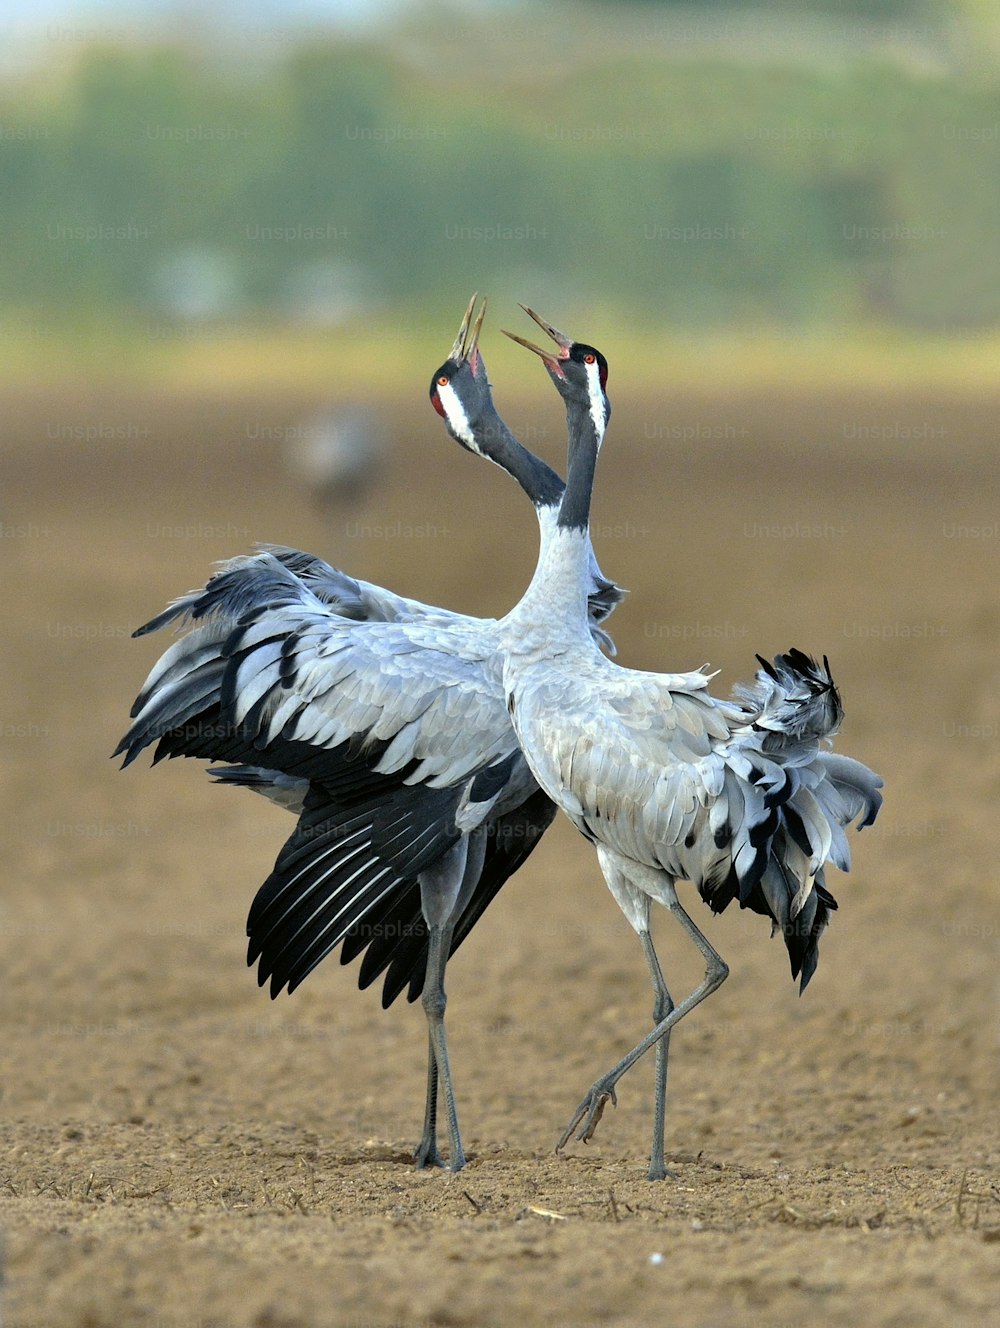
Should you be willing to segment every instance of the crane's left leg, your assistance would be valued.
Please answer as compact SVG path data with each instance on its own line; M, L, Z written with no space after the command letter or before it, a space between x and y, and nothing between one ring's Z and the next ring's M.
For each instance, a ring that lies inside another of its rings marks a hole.
M429 1030L428 1035L428 1063L424 1126L421 1138L414 1155L415 1166L419 1169L430 1166L444 1167L445 1163L441 1157L437 1147L438 1071L434 1040Z
M454 927L481 875L486 843L485 832L477 831L458 842L434 868L420 875L422 909L428 926L428 954L422 1003L428 1022L428 1067L424 1130L415 1154L415 1163L418 1168L444 1165L437 1148L437 1110L439 1085L443 1088L450 1140L450 1170L459 1171L466 1161L460 1135L443 1018L447 1002L444 981Z

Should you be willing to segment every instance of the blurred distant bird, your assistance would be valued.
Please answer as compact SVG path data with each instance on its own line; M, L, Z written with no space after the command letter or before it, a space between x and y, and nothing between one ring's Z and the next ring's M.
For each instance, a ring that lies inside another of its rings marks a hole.
M663 675L624 669L605 657L593 643L585 608L590 579L589 511L597 458L611 411L606 392L607 361L594 347L574 342L527 309L557 345L554 353L514 337L541 358L566 407L570 444L567 484L555 523L544 527L536 572L524 597L502 623L503 681L507 704L524 755L538 783L594 845L610 890L642 941L655 993L654 1030L590 1089L563 1136L560 1148L583 1120L582 1139L590 1139L618 1080L645 1051L662 1043L675 1023L723 982L729 970L679 903L674 883L688 879L717 914L733 902L769 917L785 941L793 973L805 988L817 965L819 938L836 903L824 884L827 863L848 871L850 855L844 829L856 819L869 826L880 808L882 780L861 763L823 749L821 744L837 732L844 712L828 667L795 650L762 664L755 683L723 701L709 695L707 670ZM706 979L675 1008L650 941L650 901L668 907L706 959ZM650 1180L665 1177L663 1144L667 1056L658 1054Z
M361 404L342 404L317 411L290 432L286 448L286 462L291 472L309 491L317 503L327 507L357 503L377 481L384 468L387 454L387 430L384 420L369 407Z
M306 553L274 546L225 564L203 589L186 594L136 633L193 624L155 665L132 709L134 723L117 748L127 766L145 747L157 742L154 760L183 755L231 763L210 771L217 779L254 788L299 815L298 824L253 903L248 922L249 956L274 997L285 985L291 992L339 942L345 964L365 950L358 984L365 987L385 971L384 1006L409 984L410 1000L422 993L429 1031L427 1103L417 1165L440 1164L436 1138L438 1079L444 1087L453 1171L464 1164L444 1033L445 964L507 879L525 861L556 812L523 761L508 717L497 652L501 625L424 605L348 576ZM515 440L495 410L478 344L485 303L472 332L473 296L450 355L431 381L431 400L457 442L504 468L529 496L543 530L552 528L564 485L558 475ZM623 596L601 573L588 543L589 619L597 643L611 645L599 625Z

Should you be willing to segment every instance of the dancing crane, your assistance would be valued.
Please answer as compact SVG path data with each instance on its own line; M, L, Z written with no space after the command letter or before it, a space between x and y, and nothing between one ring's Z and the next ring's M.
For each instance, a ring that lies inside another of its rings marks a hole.
M738 689L732 701L711 696L707 670L661 675L622 668L593 646L586 619L590 502L596 463L611 409L606 393L607 361L593 346L574 342L526 309L557 345L555 353L514 337L540 357L565 403L570 441L568 481L554 526L543 530L537 569L524 597L503 622L503 683L515 732L536 780L594 846L608 886L642 942L654 989L654 1029L588 1091L559 1143L562 1148L582 1121L579 1139L590 1139L622 1074L724 981L729 969L678 901L676 882L691 881L716 914L733 902L767 916L784 937L793 973L804 990L817 966L819 938L836 904L823 878L828 862L845 871L851 866L845 827L860 817L859 829L873 822L881 803L881 779L863 764L822 747L838 729L844 712L829 670L796 649L761 664L755 683ZM707 962L704 980L689 997L673 1006L650 936L650 901L666 905ZM666 1055L658 1059L650 1179L663 1179Z
M296 986L341 941L343 963L365 951L359 982L366 986L385 971L384 1006L409 983L411 1000L421 994L428 1023L429 1054L424 1129L416 1154L417 1165L443 1165L437 1149L437 1083L445 1090L452 1171L464 1165L444 1028L446 963L502 885L528 856L556 813L522 758L507 714L497 654L499 624L419 604L348 576L306 553L269 546L225 564L204 588L182 597L136 633L193 624L155 665L132 709L134 723L116 750L127 764L156 741L155 760L184 755L227 763L210 771L218 780L254 787L300 817L249 912L249 963L259 962L258 982L270 981L271 995ZM474 296L450 355L431 381L431 398L456 440L511 473L533 503L542 531L553 529L564 482L517 442L495 412L478 343L485 305L469 338ZM591 551L591 619L598 644L609 641L599 626L623 594L599 572Z

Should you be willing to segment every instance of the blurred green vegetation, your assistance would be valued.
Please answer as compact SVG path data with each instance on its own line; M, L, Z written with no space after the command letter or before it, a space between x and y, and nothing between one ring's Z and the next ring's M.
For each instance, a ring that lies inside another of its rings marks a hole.
M584 309L676 335L804 336L848 328L900 337L992 335L1000 324L1000 89L993 75L867 54L805 59L694 47L681 58L658 40L589 44L545 73L531 62L533 11L512 15L485 68L480 45L382 46L323 37L249 64L185 44L84 49L58 68L0 89L0 291L8 343L53 328L126 341L136 325L151 344L182 329L211 332L242 324L304 330L344 327L368 312L408 310L451 324L457 301L475 287L529 297L547 310ZM912 18L923 9L901 1L878 12Z

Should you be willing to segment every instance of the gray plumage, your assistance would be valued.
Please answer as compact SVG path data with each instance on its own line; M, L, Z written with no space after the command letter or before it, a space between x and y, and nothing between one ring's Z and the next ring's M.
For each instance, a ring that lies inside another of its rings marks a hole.
M729 970L678 903L675 882L689 880L717 913L734 901L768 917L785 940L793 973L803 990L816 970L819 938L835 905L823 876L828 862L846 871L851 864L845 826L872 824L881 803L881 780L862 764L824 749L841 724L842 707L828 667L795 650L762 664L755 681L724 701L708 692L709 672L660 674L622 669L594 648L586 630L585 605L589 507L595 466L610 411L605 389L607 362L593 347L574 343L528 310L559 346L556 355L524 342L540 356L566 404L570 438L570 472L557 523L543 533L538 565L528 591L504 623L504 686L520 746L539 784L595 845L609 888L642 940L655 992L653 1031L589 1090L561 1142L584 1120L581 1138L590 1138L620 1077L645 1051L656 1045L658 1060L651 1180L664 1177L663 1134L667 1037L678 1020L722 983ZM706 958L706 981L675 1009L650 940L649 905L654 899L670 909Z
M251 908L249 962L259 962L259 981L291 990L339 943L344 963L364 952L359 981L365 986L385 971L384 1004L406 986L424 998L430 1037L427 1107L418 1163L437 1162L436 1113L438 1075L446 1088L453 1169L464 1164L448 1070L443 1021L445 964L505 881L530 853L556 812L524 763L509 720L500 676L498 623L439 610L349 577L306 553L267 545L259 553L225 562L206 587L181 597L137 634L171 625L190 629L156 663L133 708L133 725L117 748L127 763L156 742L156 759L183 755L227 763L210 771L218 781L249 786L299 815L299 823ZM432 380L431 399L458 441L508 470L530 496L542 527L552 526L564 483L517 442L496 413L478 346L481 313L470 342L471 302L451 355ZM598 626L623 595L600 571L589 549L592 630L599 645L609 640Z

